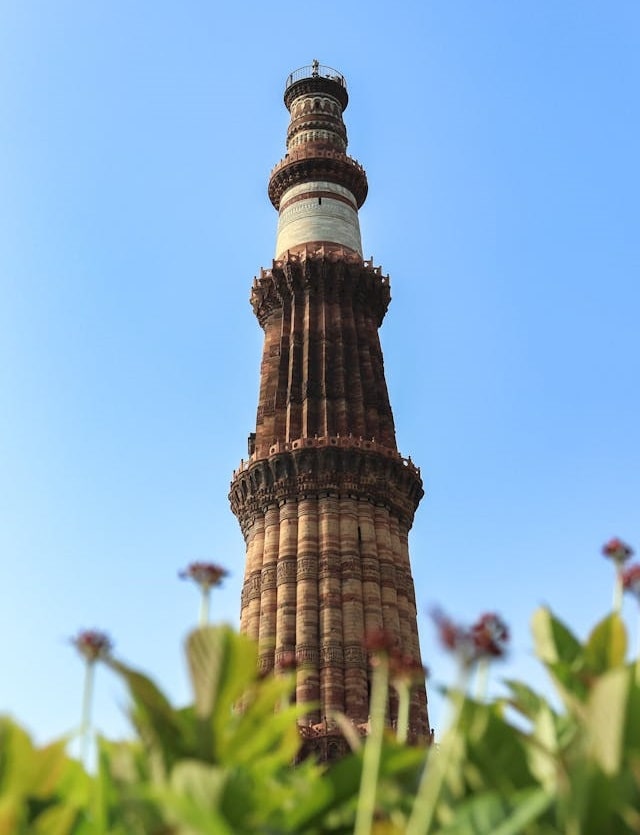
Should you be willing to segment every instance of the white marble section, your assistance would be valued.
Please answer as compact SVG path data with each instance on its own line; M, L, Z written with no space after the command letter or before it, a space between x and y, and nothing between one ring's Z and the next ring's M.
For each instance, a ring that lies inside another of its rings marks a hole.
M355 199L349 190L336 184L327 182L315 182L296 185L284 193L281 199L276 246L276 259L280 258L287 250L303 244L318 241L330 242L342 245L355 251L362 256L361 236ZM290 203L297 195L321 192L319 196L309 196Z

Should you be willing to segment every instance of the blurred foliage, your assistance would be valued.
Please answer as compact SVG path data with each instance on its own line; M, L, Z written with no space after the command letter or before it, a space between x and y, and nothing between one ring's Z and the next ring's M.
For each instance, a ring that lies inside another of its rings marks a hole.
M7 718L0 720L0 835L244 835L285 833L383 835L622 835L640 832L640 686L635 664L627 663L626 629L617 613L604 618L583 643L547 609L539 609L532 618L536 654L548 670L556 692L550 700L518 680L505 682L507 694L486 704L457 689L450 692L454 718L443 738L430 748L401 744L392 732L372 733L359 749L332 766L308 760L293 766L301 742L295 723L303 709L290 703L296 675L285 673L259 678L255 645L226 626L208 626L190 633L186 649L194 696L193 705L177 709L148 677L112 658L104 661L128 685L135 739L118 743L98 737L95 768L88 771L68 753L68 738L37 748L19 725ZM376 798L372 816L360 814L363 796ZM372 686L388 688L382 672Z

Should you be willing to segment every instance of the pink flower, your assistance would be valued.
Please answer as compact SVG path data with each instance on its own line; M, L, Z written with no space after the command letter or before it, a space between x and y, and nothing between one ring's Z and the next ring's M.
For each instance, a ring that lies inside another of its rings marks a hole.
M631 547L615 536L605 544L602 548L603 555L612 560L619 565L621 565L629 559L634 553Z
M498 615L491 613L484 614L469 629L457 624L440 611L436 610L433 615L442 645L457 655L465 667L469 667L483 659L490 658L500 658L504 656L509 636L508 628L504 622Z
M469 641L469 635L468 630L455 623L446 615L441 610L437 609L432 612L432 616L437 629L440 641L445 649L457 652L467 648Z
M378 629L367 632L363 642L365 649L369 652L371 667L379 666L381 657L386 657L388 661L390 679L396 683L405 683L411 687L415 685L423 684L427 671L419 662L407 654L403 654L399 648L397 639L389 632L383 629Z
M494 613L488 613L482 615L479 619L471 628L471 635L478 658L490 656L498 658L503 657L509 637L508 627L500 617Z
M83 630L78 633L76 637L72 638L71 642L82 656L88 663L92 663L99 659L108 656L114 646L106 633L96 630Z
M397 646L397 640L387 631L383 629L375 629L367 632L364 639L364 647L372 654L378 654L389 655L395 651Z
M622 572L622 584L623 590L629 592L640 604L640 564L636 564L630 566Z
M403 684L410 687L419 686L424 684L425 679L428 675L428 670L418 661L409 655L397 653L391 656L390 661L389 669L391 681L396 685Z
M207 591L211 588L220 585L222 581L228 574L227 570L213 563L201 562L193 562L183 571L178 573L181 579L190 579L197 583L203 591Z

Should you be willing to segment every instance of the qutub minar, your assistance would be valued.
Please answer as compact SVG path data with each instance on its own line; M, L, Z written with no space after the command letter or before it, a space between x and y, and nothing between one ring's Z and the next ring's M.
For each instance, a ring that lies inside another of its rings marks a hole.
M347 746L332 716L341 711L362 735L367 732L371 670L363 641L366 634L384 629L402 653L420 665L415 595L408 550L408 536L423 489L419 469L398 452L378 333L390 300L389 278L363 257L358 212L369 191L364 169L346 153L347 135L342 115L349 102L344 76L315 62L290 74L283 99L290 114L285 157L271 172L267 194L279 214L275 258L270 269L262 269L251 290L251 306L265 334L255 433L249 435L249 457L234 474L230 494L231 507L239 521L246 544L246 565L241 604L241 631L258 640L260 670L267 672L295 657L297 702L311 705L300 725L307 751L329 760L341 755ZM429 728L425 687L413 691L409 732L414 739L428 738ZM388 722L394 724L397 705L391 696Z

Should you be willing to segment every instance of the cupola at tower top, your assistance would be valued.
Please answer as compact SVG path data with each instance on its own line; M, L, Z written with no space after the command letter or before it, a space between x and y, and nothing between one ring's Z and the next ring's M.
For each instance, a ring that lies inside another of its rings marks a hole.
M279 213L276 258L282 258L286 252L298 251L311 245L343 247L362 257L362 245L357 211L366 199L368 186L364 169L346 153L348 141L342 114L349 103L344 75L316 61L289 74L283 100L291 115L286 138L286 155L271 172L268 191L271 202Z

